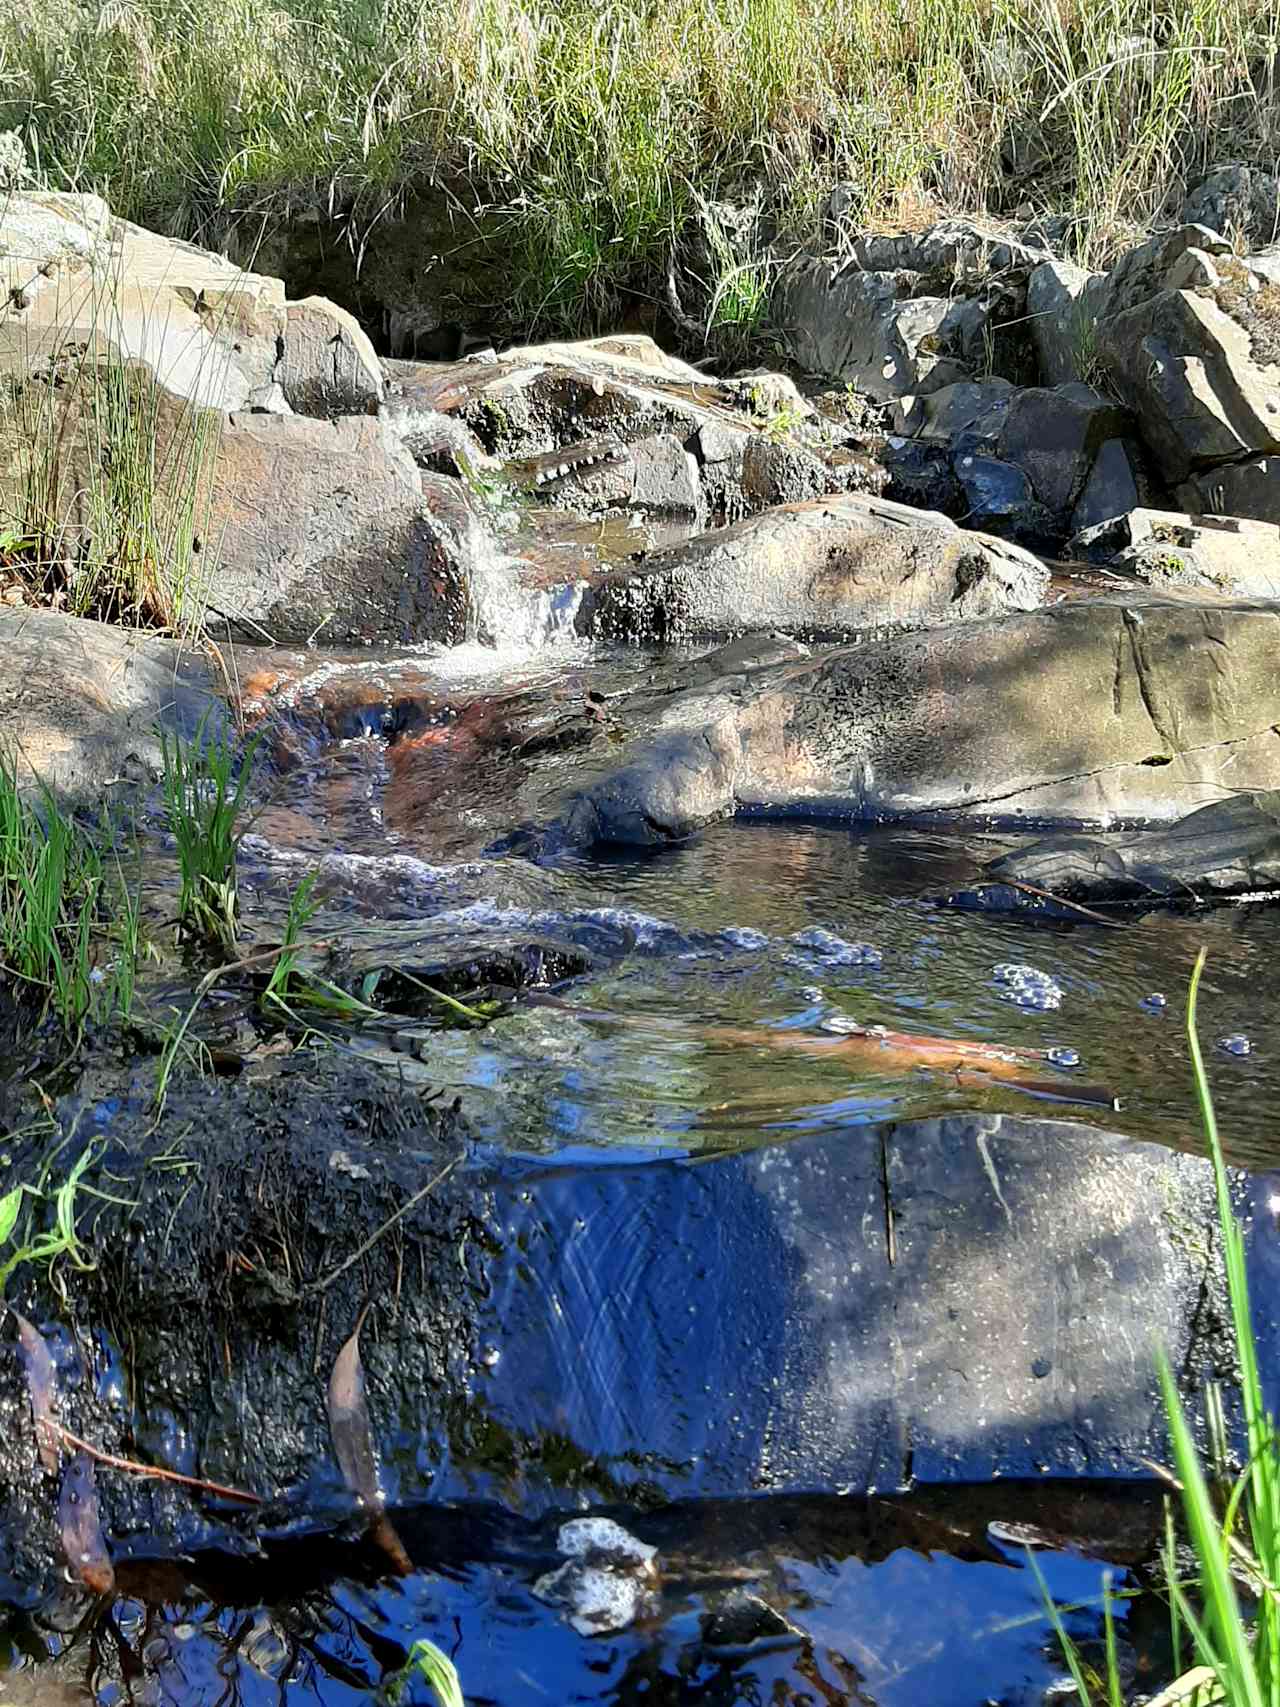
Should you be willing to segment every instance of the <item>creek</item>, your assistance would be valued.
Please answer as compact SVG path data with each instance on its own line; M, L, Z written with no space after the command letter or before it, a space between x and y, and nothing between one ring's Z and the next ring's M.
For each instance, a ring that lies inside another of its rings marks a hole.
M628 1196L658 1163L723 1165L823 1136L854 1156L873 1153L883 1126L962 1114L1065 1119L1190 1151L1199 1148L1181 1022L1186 977L1197 946L1210 947L1201 1011L1205 1038L1251 1040L1213 1051L1219 1115L1236 1163L1265 1172L1280 1162L1271 1116L1279 1090L1275 912L1264 906L1149 912L1112 928L961 913L938 900L1017 839L1005 832L760 818L723 824L647 857L476 857L500 814L509 770L532 766L550 790L573 759L573 741L493 744L494 727L559 731L657 666L645 653L592 650L563 637L539 651L497 657L481 646L382 654L238 655L246 696L269 702L257 814L241 859L253 936L273 940L299 877L320 862L319 905L303 943L342 941L349 967L494 984L519 971L507 1011L485 1028L351 1027L343 1045L393 1073L462 1100L481 1177L514 1161L552 1180L598 1170L602 1180L590 1271L571 1295L547 1282L538 1238L573 1224L569 1197L544 1225L531 1210L517 1241L527 1260L522 1314L538 1313L547 1364L586 1394L627 1413L614 1432L643 1458L674 1432L711 1450L739 1415L705 1397L735 1366L713 1320L668 1343L674 1309L651 1321L650 1289L691 1286L689 1309L733 1284L706 1275L732 1252L707 1214ZM422 1634L454 1656L469 1703L808 1703L952 1707L1043 1702L1063 1672L1022 1543L1030 1542L1086 1653L1097 1648L1103 1566L1134 1594L1121 1619L1125 1660L1139 1680L1164 1664L1163 1631L1147 1588L1161 1514L1149 1482L1008 1476L932 1481L877 1495L854 1476L814 1491L806 1469L730 1498L715 1481L674 1500L650 1477L597 1489L552 1468L538 1496L475 1463L426 1479L412 1427L386 1427L386 1478L415 1574L389 1584L347 1530L324 1478L255 1557L154 1545L138 1534L120 1560L115 1605L88 1608L74 1594L18 1595L0 1618L0 1695L7 1707L81 1700L338 1707L367 1698ZM534 1587L557 1562L557 1526L577 1510L607 1511L658 1552L662 1585L624 1630L583 1636ZM1056 1052L1031 1088L787 1048L796 1034L837 1042L845 1022ZM156 921L173 912L173 858L158 825L146 853L146 911ZM603 1317L636 1324L637 1365L623 1368ZM523 1422L548 1439L558 1400L543 1392ZM655 1248L684 1252L691 1268L645 1260ZM1102 1087L1120 1106L1081 1098L1079 1086ZM838 1205L819 1237L839 1237Z

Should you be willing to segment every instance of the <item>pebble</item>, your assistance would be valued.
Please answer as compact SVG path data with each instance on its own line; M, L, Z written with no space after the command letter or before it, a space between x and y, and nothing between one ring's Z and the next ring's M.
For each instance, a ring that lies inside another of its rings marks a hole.
M1218 1048L1234 1056L1244 1056L1251 1053L1252 1047L1250 1039L1242 1033L1235 1033L1219 1038L1217 1044Z
M1081 1061L1078 1051L1068 1046L1060 1046L1049 1049L1046 1053L1046 1060L1054 1066L1067 1069L1078 1067Z
M811 951L826 963L835 966L854 966L880 967L882 963L882 952L872 945L864 942L850 943L824 928L815 926L795 933L790 940L797 946Z
M1152 1011L1164 1011L1168 1006L1166 994L1159 992L1152 992L1142 998L1141 1006Z
M1049 974L1033 966L1015 963L1001 963L993 969L994 980L1001 986L999 993L1002 999L1023 1007L1043 1011L1057 1009L1061 1004L1063 991Z

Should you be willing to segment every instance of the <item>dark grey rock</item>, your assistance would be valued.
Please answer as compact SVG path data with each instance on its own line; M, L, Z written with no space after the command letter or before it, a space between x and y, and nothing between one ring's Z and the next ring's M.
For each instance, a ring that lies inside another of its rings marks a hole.
M992 861L983 869L998 881L1014 878L1068 899L1142 901L1201 898L1280 889L1280 793L1252 790L1206 806L1169 826L1102 837L1063 835L1048 837Z

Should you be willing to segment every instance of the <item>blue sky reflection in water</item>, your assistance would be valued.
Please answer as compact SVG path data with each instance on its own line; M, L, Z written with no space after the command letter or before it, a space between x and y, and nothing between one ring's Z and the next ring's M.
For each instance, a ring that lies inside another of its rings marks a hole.
M1122 929L1038 924L941 908L929 898L973 880L976 860L1010 845L1010 839L758 822L715 827L684 846L644 859L597 863L569 875L581 886L581 904L660 922L631 952L564 990L564 999L594 1019L528 1006L483 1034L453 1035L433 1046L433 1062L495 1136L539 1152L573 1145L715 1148L775 1141L788 1132L979 1107L1084 1118L1141 1137L1199 1148L1181 1021L1187 976L1200 943L1211 951L1200 1007L1222 1124L1236 1160L1261 1167L1280 1161L1280 1142L1269 1113L1280 1101L1280 975L1275 954L1280 914L1268 904L1127 917ZM844 1017L899 1030L1062 1052L1070 1067L1048 1067L1035 1077L1069 1094L1072 1082L1102 1083L1121 1097L1121 1114L1035 1101L1015 1090L918 1070L876 1075L839 1058L811 1059L769 1047L768 1030L824 1031ZM841 964L828 949L792 939L817 932L878 949L880 964ZM1058 1005L1021 1005L1027 986L996 973L1009 965L1031 967ZM1237 1033L1250 1038L1250 1053L1236 1056L1211 1045ZM766 1029L753 1039L706 1036L715 1028ZM1163 1010L1146 1002L1154 992L1168 997Z

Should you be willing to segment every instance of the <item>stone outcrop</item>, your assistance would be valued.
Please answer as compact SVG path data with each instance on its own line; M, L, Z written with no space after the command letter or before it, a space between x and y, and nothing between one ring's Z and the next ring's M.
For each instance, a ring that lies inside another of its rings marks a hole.
M68 806L94 806L117 789L150 784L161 771L160 730L191 740L204 719L218 720L224 715L204 656L165 640L47 611L0 610L0 740L23 788L35 799L43 785Z
M988 370L1026 376L1025 312L1027 275L1048 255L1004 231L972 221L947 221L925 232L859 236L833 257L804 256L782 270L771 304L771 318L791 358L807 371L849 383L877 402L933 390Z
M1271 245L1280 237L1280 177L1261 168L1242 165L1226 165L1215 170L1192 191L1184 204L1183 218L1228 234L1238 233L1255 246Z
M455 641L462 638L466 596L465 570L443 527L427 516L417 467L384 423L371 417L345 417L332 422L268 414L236 414L217 424L214 454L198 512L213 562L197 593L215 633L226 627L240 639L329 643L403 643L426 638Z
M1113 381L1140 423L1145 441L1154 451L1166 478L1173 484L1221 464L1280 452L1280 370L1272 355L1260 351L1248 328L1207 296L1188 290L1165 290L1099 323L1098 348Z
M1080 553L1108 562L1111 566L1159 588L1198 588L1241 597L1280 598L1280 525L1224 514L1196 514L1160 511L1138 507L1082 530L1072 543Z
M1166 900L1198 901L1203 899L1280 890L1280 793L1250 790L1204 807L1169 826L1101 837L1055 834L987 863L983 874L998 882L1016 880L1071 900L1122 901L1140 904Z
M969 521L1008 528L1032 539L1057 539L1137 505L1141 462L1132 416L1088 386L1075 381L1053 388L1020 388L994 381L956 384L930 394L900 399L893 409L894 426L918 446L926 443L946 448L944 479L951 479L963 494L963 512ZM892 440L884 454L890 473L899 474L905 458Z
M576 785L523 797L514 810L543 824L535 846L662 845L739 810L972 822L1109 824L1169 821L1240 790L1280 787L1280 691L1273 663L1280 636L1280 604L1199 605L1150 599L1065 604L1022 615L936 628L712 679L638 702L630 743L584 750Z
M0 371L25 373L44 361L65 362L67 350L87 346L117 359L143 361L174 396L223 411L246 409L278 382L290 407L306 413L350 412L377 404L383 389L381 370L368 339L349 314L320 298L288 305L282 281L239 268L220 255L152 233L115 217L98 196L25 191L7 198L0 220L0 283L9 303L0 332Z
M1027 551L959 529L943 516L853 494L780 507L646 557L639 565L613 571L593 589L595 632L612 639L676 641L723 637L744 630L774 630L819 637L879 625L917 625L1036 608L1048 588L1048 570Z

